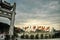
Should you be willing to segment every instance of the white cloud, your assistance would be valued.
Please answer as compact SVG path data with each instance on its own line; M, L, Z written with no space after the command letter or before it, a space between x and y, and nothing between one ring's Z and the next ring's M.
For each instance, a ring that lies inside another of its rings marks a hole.
M32 19L38 20L42 20L50 22L53 24L58 25L60 24L59 22L60 20L60 11L58 14L57 10L58 12L60 8L59 4L60 5L58 0L57 1L53 0L55 1L51 0L47 1L48 0L44 1L46 0L19 0L21 1L17 2L17 9L16 20L15 24L17 25L21 25L28 22L26 21Z

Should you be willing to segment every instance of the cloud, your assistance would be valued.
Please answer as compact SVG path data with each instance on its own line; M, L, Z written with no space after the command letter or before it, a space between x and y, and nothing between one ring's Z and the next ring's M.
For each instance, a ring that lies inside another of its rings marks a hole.
M17 4L16 9L16 18L15 25L21 25L27 22L27 20L31 20L29 19L34 20L43 20L48 22L52 22L51 23L56 25L60 25L60 0L14 0L14 1L10 0L13 2L15 1L16 3Z

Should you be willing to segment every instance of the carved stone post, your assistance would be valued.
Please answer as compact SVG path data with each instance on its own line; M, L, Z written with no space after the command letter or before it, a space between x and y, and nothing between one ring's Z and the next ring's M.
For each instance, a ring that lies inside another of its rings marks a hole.
M9 33L11 38L13 36L11 35L15 35L13 34L14 30L14 26L15 16L16 12L15 14L16 4L16 3L15 2L13 6L12 17L10 21L10 28Z

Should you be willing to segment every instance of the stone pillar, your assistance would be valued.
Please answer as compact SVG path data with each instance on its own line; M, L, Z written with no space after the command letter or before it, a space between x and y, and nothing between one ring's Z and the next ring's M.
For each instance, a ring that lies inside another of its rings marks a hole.
M10 38L12 37L14 29L14 27L15 15L16 4L15 2L13 6L12 17L10 21L11 21L10 24L10 28L9 32Z

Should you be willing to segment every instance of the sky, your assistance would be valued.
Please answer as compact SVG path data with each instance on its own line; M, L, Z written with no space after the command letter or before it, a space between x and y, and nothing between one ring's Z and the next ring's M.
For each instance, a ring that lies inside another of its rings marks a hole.
M8 2L12 3L16 2L16 11L15 22L15 26L19 27L26 26L40 25L48 26L53 27L54 27L54 28L59 30L60 28L60 0L5 0ZM3 18L1 18L0 21L7 22L8 23L6 19L4 21Z

